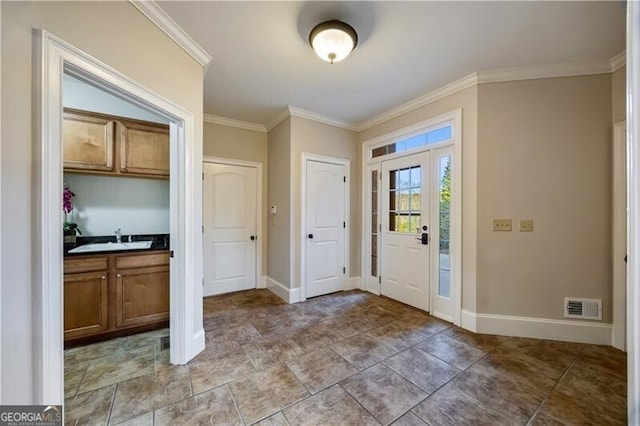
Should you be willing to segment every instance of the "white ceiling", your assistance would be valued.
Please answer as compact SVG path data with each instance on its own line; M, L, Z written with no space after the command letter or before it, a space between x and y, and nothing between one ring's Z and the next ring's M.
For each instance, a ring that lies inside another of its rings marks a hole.
M290 104L343 122L360 123L476 71L573 63L578 64L606 63L625 48L625 3L618 1L593 2L245 2L159 1L159 6L197 42L213 58L207 69L204 84L204 113L268 126ZM315 56L308 43L308 34L315 23L334 18L348 22L359 34L358 46L346 60L332 65Z

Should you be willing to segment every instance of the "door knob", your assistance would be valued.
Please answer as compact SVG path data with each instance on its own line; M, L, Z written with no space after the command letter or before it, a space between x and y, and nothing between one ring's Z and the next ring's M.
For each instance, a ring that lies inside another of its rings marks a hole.
M254 241L256 238L253 234L250 238L251 241Z
M308 238L311 239L313 239L313 234L309 233L311 234L308 234Z
M418 240L424 245L428 245L429 239L428 233L422 233L420 237L416 237L416 240Z

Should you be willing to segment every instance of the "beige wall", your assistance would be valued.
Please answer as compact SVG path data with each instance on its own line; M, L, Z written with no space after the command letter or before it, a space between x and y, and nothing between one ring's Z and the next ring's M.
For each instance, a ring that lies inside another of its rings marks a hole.
M33 28L43 28L132 78L161 96L191 112L194 118L196 147L200 145L202 138L203 72L202 67L127 2L1 2L2 59L1 63L2 87L1 189L2 247L2 326L1 359L3 404L27 404L34 401L32 353L33 330L32 317L32 239L31 230L33 209L31 197L32 185L32 119L34 115L32 79L35 72L33 54Z
M291 193L290 189L291 183L291 148L290 144L291 134L291 121L289 117L268 132L268 209L273 205L277 206L277 215L268 215L268 250L267 275L286 287L290 287L290 272L292 255L290 242L291 232Z
M477 103L478 89L474 86L382 123L376 126L361 132L358 137L362 143L377 137L445 113L462 108L462 149L463 153L462 188L463 195L462 220L462 308L474 312L476 308L476 219L477 133L478 108Z
M618 70L611 74L612 88L612 112L613 124L615 124L626 119L626 65Z
M301 253L302 247L301 218L302 164L302 153L316 154L350 160L350 192L349 205L350 213L349 222L350 234L349 273L351 277L360 277L360 271L361 195L360 146L356 132L297 117L291 117L292 200L293 228L292 233L293 237L292 246L293 260L292 287L300 287L301 279Z
M603 299L604 321L611 322L611 148L612 122L611 103L612 95L610 74L589 76L545 79L479 85L478 144L477 312L481 313L557 319L563 319L563 298L567 296ZM514 232L491 232L492 218L512 218L515 227ZM534 219L534 232L522 233L517 230L519 219Z
M259 275L266 275L267 270L268 240L268 168L268 136L266 132L261 132L205 122L203 129L203 148L204 156L224 158L262 163L263 167L262 176L262 195L263 205L259 207L262 211L262 227L263 231L262 240L262 270Z

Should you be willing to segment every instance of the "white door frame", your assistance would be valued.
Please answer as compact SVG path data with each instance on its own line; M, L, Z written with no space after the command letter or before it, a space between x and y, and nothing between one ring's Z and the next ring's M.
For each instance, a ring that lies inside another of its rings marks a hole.
M266 288L266 278L262 280L262 258L263 252L262 248L263 230L263 187L263 164L260 162L247 161L213 156L203 156L203 163L211 163L234 166L248 167L255 168L257 176L256 204L257 208L256 217L256 234L257 238L256 251L256 288Z
M628 245L629 262L627 266L627 344L628 424L640 424L640 355L640 106L640 2L630 0L627 4L627 68L626 72L627 88L626 96L628 160L629 172L627 191L628 197L628 225L627 232L629 240Z
M300 301L307 301L306 264L307 254L306 243L307 235L306 230L307 222L306 218L307 210L306 206L307 166L307 160L345 166L345 175L346 179L345 186L344 207L345 209L344 214L346 225L343 229L344 235L344 248L345 270L343 286L344 291L348 288L350 273L349 260L350 246L349 242L350 228L350 208L349 204L350 190L350 160L346 159L302 152L302 159L301 178L302 176L301 188L300 209L301 213L300 240L301 255L300 260L300 270L301 288Z
M626 269L623 259L627 253L627 236L626 232L627 210L627 191L622 191L628 178L625 158L627 149L626 142L626 121L614 124L613 135L613 174L612 178L613 182L612 189L613 193L612 204L612 246L613 312L612 345L621 350L626 350Z
M453 197L451 201L451 233L450 237L453 262L451 266L451 294L453 310L453 324L460 326L462 310L462 170L463 166L462 147L462 108L458 109L436 116L366 141L362 144L362 188L368 188L367 180L370 179L368 167L373 164L407 155L413 154L420 151L419 149L389 155L375 159L370 156L372 148L388 144L402 138L417 134L429 128L436 127L441 124L450 123L453 129L452 142L442 143L436 143L424 146L423 150L435 150L440 146L453 145L453 161L452 179ZM365 192L362 198L361 245L363 249L361 255L361 265L363 289L369 291L367 286L369 270L367 269L368 261L368 240L370 236L371 217L370 213L371 197L370 192ZM381 195L379 186L379 200Z
M62 76L66 70L100 88L168 119L170 123L170 245L176 256L171 259L170 296L170 358L172 363L184 364L205 348L202 320L202 214L202 143L195 138L193 114L149 90L125 75L44 30L37 30L37 69L35 81L37 98L36 135L34 146L34 176L33 185L35 210L33 226L34 266L34 364L35 402L39 404L62 404L64 400L63 379L63 248L60 226L62 219L61 197L63 176L62 163Z

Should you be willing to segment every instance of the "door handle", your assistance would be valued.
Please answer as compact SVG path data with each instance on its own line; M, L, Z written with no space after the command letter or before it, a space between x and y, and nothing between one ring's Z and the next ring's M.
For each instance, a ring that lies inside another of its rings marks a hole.
M416 241L417 240L421 241L421 244L424 245L428 245L429 240L429 236L428 233L424 232L426 233L422 233L420 237L416 237Z
M252 241L256 240L256 236L252 235L250 238L251 242Z
M308 234L308 238L311 239L313 239L313 234L309 233L311 234Z

